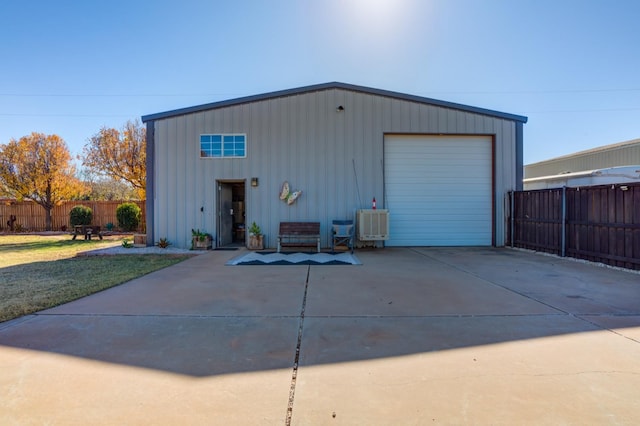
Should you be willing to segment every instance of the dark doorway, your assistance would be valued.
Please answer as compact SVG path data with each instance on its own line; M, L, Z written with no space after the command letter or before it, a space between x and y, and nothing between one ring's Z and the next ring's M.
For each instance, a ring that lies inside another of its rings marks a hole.
M217 201L217 247L241 246L245 246L245 231L246 227L245 218L246 207L245 202L245 187L246 181L217 181L217 190L218 194Z

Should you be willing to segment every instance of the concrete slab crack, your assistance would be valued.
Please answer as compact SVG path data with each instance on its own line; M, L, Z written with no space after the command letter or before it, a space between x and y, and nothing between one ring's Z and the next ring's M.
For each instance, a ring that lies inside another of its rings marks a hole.
M307 274L305 282L305 289L302 302L296 349L292 374L286 418L285 425L290 426L291 424L297 377L303 333L306 304L309 282L310 268L310 264L307 268Z

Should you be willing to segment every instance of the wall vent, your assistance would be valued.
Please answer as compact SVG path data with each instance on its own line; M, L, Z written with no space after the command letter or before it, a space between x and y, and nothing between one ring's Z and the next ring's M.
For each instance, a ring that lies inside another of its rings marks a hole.
M389 240L389 214L387 209L363 209L357 211L357 221L358 239L361 241L374 241Z

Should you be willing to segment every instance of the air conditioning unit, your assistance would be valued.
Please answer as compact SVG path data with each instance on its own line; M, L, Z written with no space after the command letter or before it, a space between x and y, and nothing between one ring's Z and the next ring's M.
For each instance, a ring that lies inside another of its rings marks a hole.
M361 241L380 241L389 239L389 214L387 209L363 209L357 211L357 221L358 239Z

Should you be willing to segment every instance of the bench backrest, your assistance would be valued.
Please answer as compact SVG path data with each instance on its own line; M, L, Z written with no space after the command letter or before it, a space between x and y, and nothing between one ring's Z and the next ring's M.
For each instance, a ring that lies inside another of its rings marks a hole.
M279 235L320 235L320 222L280 222L279 231Z

